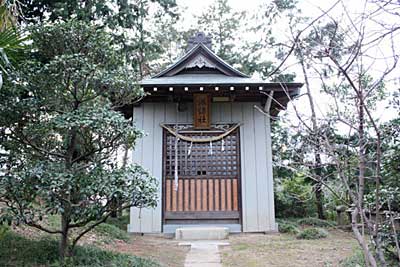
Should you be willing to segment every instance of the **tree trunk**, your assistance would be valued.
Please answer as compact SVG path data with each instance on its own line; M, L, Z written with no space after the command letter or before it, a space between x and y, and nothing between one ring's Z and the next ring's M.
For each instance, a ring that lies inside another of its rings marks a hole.
M59 255L61 263L64 263L66 257L71 255L69 248L69 229L71 210L70 202L72 193L67 188L63 188L64 192L63 191L62 197L66 199L63 203L63 211L61 215L61 240L59 246ZM78 131L76 127L73 127L69 132L69 142L67 150L66 157L65 165L67 170L70 170L72 168L72 164L74 157L79 156L76 153L77 149L76 149L78 141L77 134ZM78 110L79 102L75 101L74 106L74 110ZM76 89L75 89L74 95L77 95Z
M122 164L123 167L125 168L128 162L129 147L128 144L125 144L124 149L124 154ZM118 201L118 211L117 216L120 217L123 215L122 206L125 203L121 203L121 201ZM131 123L133 123L133 118L132 121Z
M109 206L113 209L112 210L110 217L115 218L119 217L118 216L117 210L118 208L118 200L117 198L113 198L111 201L111 205Z
M317 149L315 149L315 162L316 164L315 169L315 173L318 178L319 176L319 180L316 182L315 187L315 193L317 210L318 218L324 220L326 219L324 212L323 202L324 204L323 193L322 188L323 184L321 180L322 179L321 160L321 156ZM320 143L318 140L318 144Z
M323 200L322 184L321 182L317 182L315 186L315 193L317 210L318 218L322 220L325 220L326 218L324 213Z
M319 151L320 147L320 139L318 133L318 127L316 114L315 110L315 106L312 95L310 85L306 68L304 61L304 57L300 47L298 47L298 53L299 59L302 69L305 81L305 84L311 112L312 131L310 134L313 136L310 138L315 138L314 151L314 156L315 162L313 167L313 171L315 174L318 181L313 180L315 192L315 196L318 218L321 219L325 219L323 202L324 204L323 193L323 184L321 180L322 179L321 164L321 155Z
M365 263L367 267L371 266L372 267L377 267L377 265L376 261L369 248L368 247L367 242L363 235L360 232L358 225L359 209L358 205L357 205L352 213L352 224L351 222L353 232L359 244L362 248L364 257ZM359 216L362 217L362 216L363 215Z
M61 225L62 229L61 240L59 247L59 254L61 263L63 263L64 262L66 257L71 256L71 254L69 248L69 216L65 213L63 213L61 219Z
M364 239L364 220L363 216L364 206L363 200L364 200L365 174L366 166L365 149L364 122L365 124L364 111L364 98L362 89L360 89L357 94L358 98L358 135L359 139L358 142L358 160L359 158L358 169L359 173L358 178L358 187L356 209L358 212L353 215L352 221L352 225L353 231L356 237L360 244L363 248L365 262L367 267L371 264L373 267L376 266L375 258L371 263L369 247L364 244L361 244L359 238L358 234ZM362 231L362 234L360 234L358 227L358 215L360 215Z

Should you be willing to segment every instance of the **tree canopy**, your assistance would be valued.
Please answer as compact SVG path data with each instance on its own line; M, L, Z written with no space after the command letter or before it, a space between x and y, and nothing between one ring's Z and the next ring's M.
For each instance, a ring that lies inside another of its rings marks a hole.
M136 85L134 74L130 72L123 56L115 48L114 38L103 29L82 21L70 20L70 21L39 25L31 28L32 48L32 57L19 63L18 69L0 92L0 126L2 130L2 147L6 153L2 154L2 169L4 169L0 182L0 200L7 205L0 216L3 221L17 221L50 233L56 233L62 235L60 253L62 257L68 253L70 245L74 246L82 235L107 218L116 209L125 209L131 207L150 207L155 205L157 197L157 184L154 178L137 165L122 166L117 162L116 153L123 146L132 147L142 134L133 124L115 109L121 105L128 103L141 96L142 92ZM61 219L61 229L48 229L40 223L45 214L59 214ZM125 204L117 207L113 204L113 199L118 199ZM72 228L80 229L71 236Z

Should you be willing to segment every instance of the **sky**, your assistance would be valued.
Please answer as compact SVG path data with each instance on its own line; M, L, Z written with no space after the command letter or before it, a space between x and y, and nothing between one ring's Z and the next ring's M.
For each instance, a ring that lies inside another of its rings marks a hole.
M249 11L257 9L259 5L268 2L268 0L229 0L228 2L233 9L240 10L245 10ZM188 13L195 14L204 9L211 4L214 0L177 0L178 5L184 5L188 7ZM313 12L317 10L317 6L324 8L335 2L330 0L298 0L301 7ZM352 2L357 2L357 0L353 0Z
M188 19L192 15L200 14L204 10L215 1L213 0L177 0L178 6L184 6L188 8L185 11L185 18ZM332 5L336 1L328 0L298 0L300 8L306 13L311 15L312 14L320 13L319 8L325 9ZM238 11L253 11L257 10L259 6L270 1L266 0L228 0L229 5L234 9ZM348 4L351 6L356 6L359 1L357 0L347 0Z
M201 10L203 10L213 2L213 0L177 0L178 5L183 5L188 7L187 12L192 14L196 14L201 13ZM249 10L247 11L254 9L265 1L261 0L229 0L229 3L232 7L233 8L237 10Z
M184 27L194 23L194 16L202 13L215 0L177 0L178 6L185 7L183 15ZM322 10L326 10L334 4L337 0L298 0L298 6L302 11L304 15L315 18L321 14ZM229 5L236 11L247 11L251 13L256 11L260 5L268 2L268 0L228 0ZM319 93L319 88L314 88L316 99L317 110L321 116L329 109L327 107L331 100ZM388 120L398 114L395 112L387 112L386 107L389 103L385 103L377 108L376 117L384 121ZM351 13L357 14L358 10L362 7L363 0L343 0L346 9ZM300 112L309 113L307 100L304 96L304 98L296 101L295 103L300 111ZM389 83L389 87L397 89L400 82L400 72L399 67L393 76L395 80ZM375 62L372 64L372 71L378 72L386 68L383 62ZM339 5L330 12L333 16L341 14L343 6ZM301 73L298 69L294 71L298 74L296 79L301 82L305 81ZM293 108L289 108L287 113L292 113L292 117L294 112ZM380 51L372 51L374 55L380 55ZM371 25L368 30L375 26Z

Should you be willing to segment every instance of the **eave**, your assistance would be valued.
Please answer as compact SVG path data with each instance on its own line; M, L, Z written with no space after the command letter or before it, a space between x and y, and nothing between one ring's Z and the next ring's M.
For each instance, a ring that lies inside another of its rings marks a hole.
M147 94L140 103L146 103L150 102L155 103L163 103L167 102L174 103L191 103L193 100L193 94L198 93L206 93L211 95L212 99L223 97L227 99L227 102L254 102L264 106L269 96L271 96L273 91L273 100L271 104L270 113L273 116L277 116L280 111L286 109L288 102L296 98L299 94L300 89L303 84L299 83L265 83L247 84L201 84L193 85L171 84L167 85L163 84L146 85L142 85L146 94Z

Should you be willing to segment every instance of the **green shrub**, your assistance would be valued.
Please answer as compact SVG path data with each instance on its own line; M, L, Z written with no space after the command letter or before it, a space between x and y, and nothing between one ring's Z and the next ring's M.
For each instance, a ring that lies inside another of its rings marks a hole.
M279 220L278 223L278 228L280 233L298 234L300 231L298 227L295 223L287 221Z
M40 240L31 240L18 235L11 231L10 231L5 234L4 238L0 243L0 266L22 266L26 267L49 266L59 266L58 257L58 243L56 239L52 238L44 238ZM156 267L160 265L152 261L129 255L106 251L93 246L77 246L75 250L75 255L71 258L67 260L67 266L82 267Z
M129 223L129 214L124 215L120 216L119 216L116 218L109 217L105 223L113 225L119 228L124 231L127 231L127 226Z
M56 240L48 238L44 238L40 240L30 240L14 233L13 231L8 231L3 238L0 243L0 266L32 266L43 265L47 266L58 259L58 244Z
M291 177L287 177L283 179L277 179L275 185L275 205L276 217L281 218L295 217L297 218L307 216L314 216L316 212L313 190L312 186L301 173L296 173Z
M305 229L296 235L297 239L306 239L308 240L325 238L329 235L328 234L325 230L317 228L309 228Z
M125 229L125 231L114 225L106 223L99 224L101 225L96 226L95 231L104 235L108 237L113 239L117 239L125 241L129 241L130 238L129 235Z
M336 226L336 223L332 221L321 220L321 219L311 217L309 218L303 218L298 220L297 223L300 225L306 225L318 227L332 227Z

